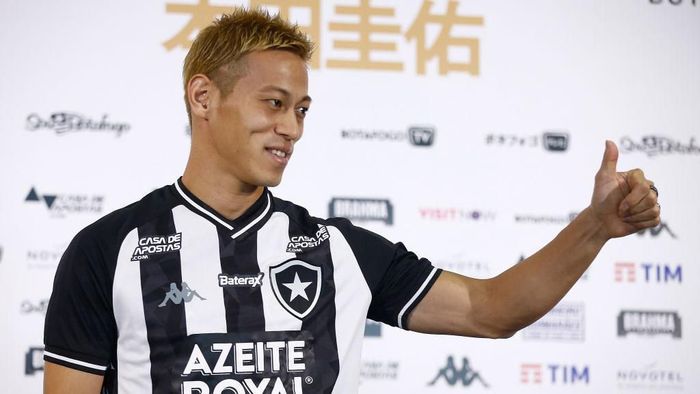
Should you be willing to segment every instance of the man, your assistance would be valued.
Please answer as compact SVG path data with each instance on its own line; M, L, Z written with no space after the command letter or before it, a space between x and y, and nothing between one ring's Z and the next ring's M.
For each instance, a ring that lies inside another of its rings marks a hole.
M312 101L307 92L307 65L313 46L297 28L263 12L239 9L201 32L186 57L184 69L185 98L192 129L191 153L182 178L103 218L80 232L67 249L57 271L45 327L45 393L144 393L356 393L365 317L415 331L502 339L533 322L555 305L579 278L607 240L659 224L658 192L639 170L616 173L617 147L608 141L590 204L553 241L524 261L492 279L478 280L433 268L429 262L371 232L353 226L347 220L311 218L304 208L272 196L266 187L278 185L303 131L304 118Z

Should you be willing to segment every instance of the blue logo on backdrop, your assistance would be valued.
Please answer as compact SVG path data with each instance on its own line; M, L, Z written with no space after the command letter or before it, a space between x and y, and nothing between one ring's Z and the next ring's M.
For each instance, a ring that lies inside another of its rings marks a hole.
M520 368L520 380L522 384L541 384L548 381L551 385L562 385L589 384L590 380L590 369L588 365L581 366L557 364L551 364L545 365L538 363L523 363ZM545 366L549 373L545 375L544 371Z
M675 233L671 230L667 223L662 221L659 225L653 228L647 229L642 230L636 233L640 236L644 236L648 233L652 238L656 238L665 233L669 235L671 238L676 239L677 237Z
M632 262L616 262L614 266L614 274L615 282L628 282L633 283L637 281L638 272L642 272L643 281L647 283L666 283L673 282L682 283L682 266L679 264L675 265L651 263L642 263L636 264Z

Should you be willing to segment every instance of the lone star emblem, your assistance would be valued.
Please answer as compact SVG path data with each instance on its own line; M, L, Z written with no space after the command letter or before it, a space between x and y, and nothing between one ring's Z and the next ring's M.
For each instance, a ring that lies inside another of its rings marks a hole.
M292 291L290 299L290 302L294 301L294 300L298 295L308 301L309 300L305 290L312 282L301 282L299 278L298 272L296 272L294 277L294 281L291 283L281 283Z
M312 265L301 260L293 259L274 267L270 267L270 280L273 292L279 303L290 313L299 319L304 319L314 308L318 301L321 292L322 276L322 272L321 267Z

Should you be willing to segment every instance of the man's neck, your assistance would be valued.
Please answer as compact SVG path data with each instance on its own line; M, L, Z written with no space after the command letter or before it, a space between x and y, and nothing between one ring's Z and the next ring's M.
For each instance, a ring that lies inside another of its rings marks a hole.
M244 184L236 178L227 174L206 172L206 174L197 172L188 164L182 177L182 181L186 188L198 198L224 217L230 220L234 220L239 217L249 208L254 204L264 191L264 187L260 186L253 186Z

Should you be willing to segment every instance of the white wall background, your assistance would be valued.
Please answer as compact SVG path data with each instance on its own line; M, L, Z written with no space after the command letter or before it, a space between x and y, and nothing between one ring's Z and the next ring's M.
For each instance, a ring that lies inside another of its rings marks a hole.
M310 72L310 93L314 99L304 137L276 195L304 205L316 216L327 216L331 197L387 198L395 209L392 226L375 221L358 222L430 258L437 265L479 278L495 275L545 244L565 225L569 214L586 207L606 138L617 142L663 140L661 148L622 150L620 169L641 168L659 185L665 227L610 242L563 302L575 306L547 319L555 323L536 332L546 338L528 340L523 333L501 341L425 336L382 326L381 336L365 339L362 392L449 393L464 390L499 393L528 392L700 392L699 245L700 93L700 6L693 0L492 1L460 0L456 14L483 17L483 26L456 26L451 34L479 40L479 73L438 73L438 60L429 61L425 76L416 73L416 43L404 37L424 2L373 0L369 4L394 9L396 15L372 20L400 25L401 34L373 34L375 40L397 43L397 51L371 56L403 63L403 72L329 67L328 59L355 59L357 52L335 48L334 39L353 39L353 34L330 31L330 22L353 22L353 18L339 14L336 5L360 5L360 0L320 1L320 67ZM41 391L40 351L30 351L42 346L43 312L59 256L77 230L108 213L177 178L183 170L189 147L180 75L185 49L166 49L163 44L183 28L191 16L166 11L166 1L4 0L0 5L0 289L3 392L30 393ZM673 312L680 317L681 338L666 334L617 336L617 314L628 310ZM56 127L31 130L29 118L33 113L45 120L64 111L95 120L129 125L125 132L87 131L60 132ZM414 125L431 125L436 132L433 146L419 148L404 140L342 138L342 130L380 131L401 134ZM556 153L543 147L542 134L548 130L568 133L568 150ZM637 279L615 281L615 263L632 262ZM463 356L484 381L464 383ZM428 386L453 355L456 369ZM32 187L40 199L57 197L50 209L44 201L26 201ZM449 49L452 62L467 60L465 49ZM526 373L526 363L542 369L539 383ZM447 1L437 0L432 11L445 16ZM428 26L428 41L435 40L441 25ZM291 17L308 24L310 14L302 10ZM656 267L669 269L676 276L656 277ZM213 5L246 5L247 1L221 0ZM516 216L539 216L539 222L516 221ZM647 278L643 264L652 266Z

